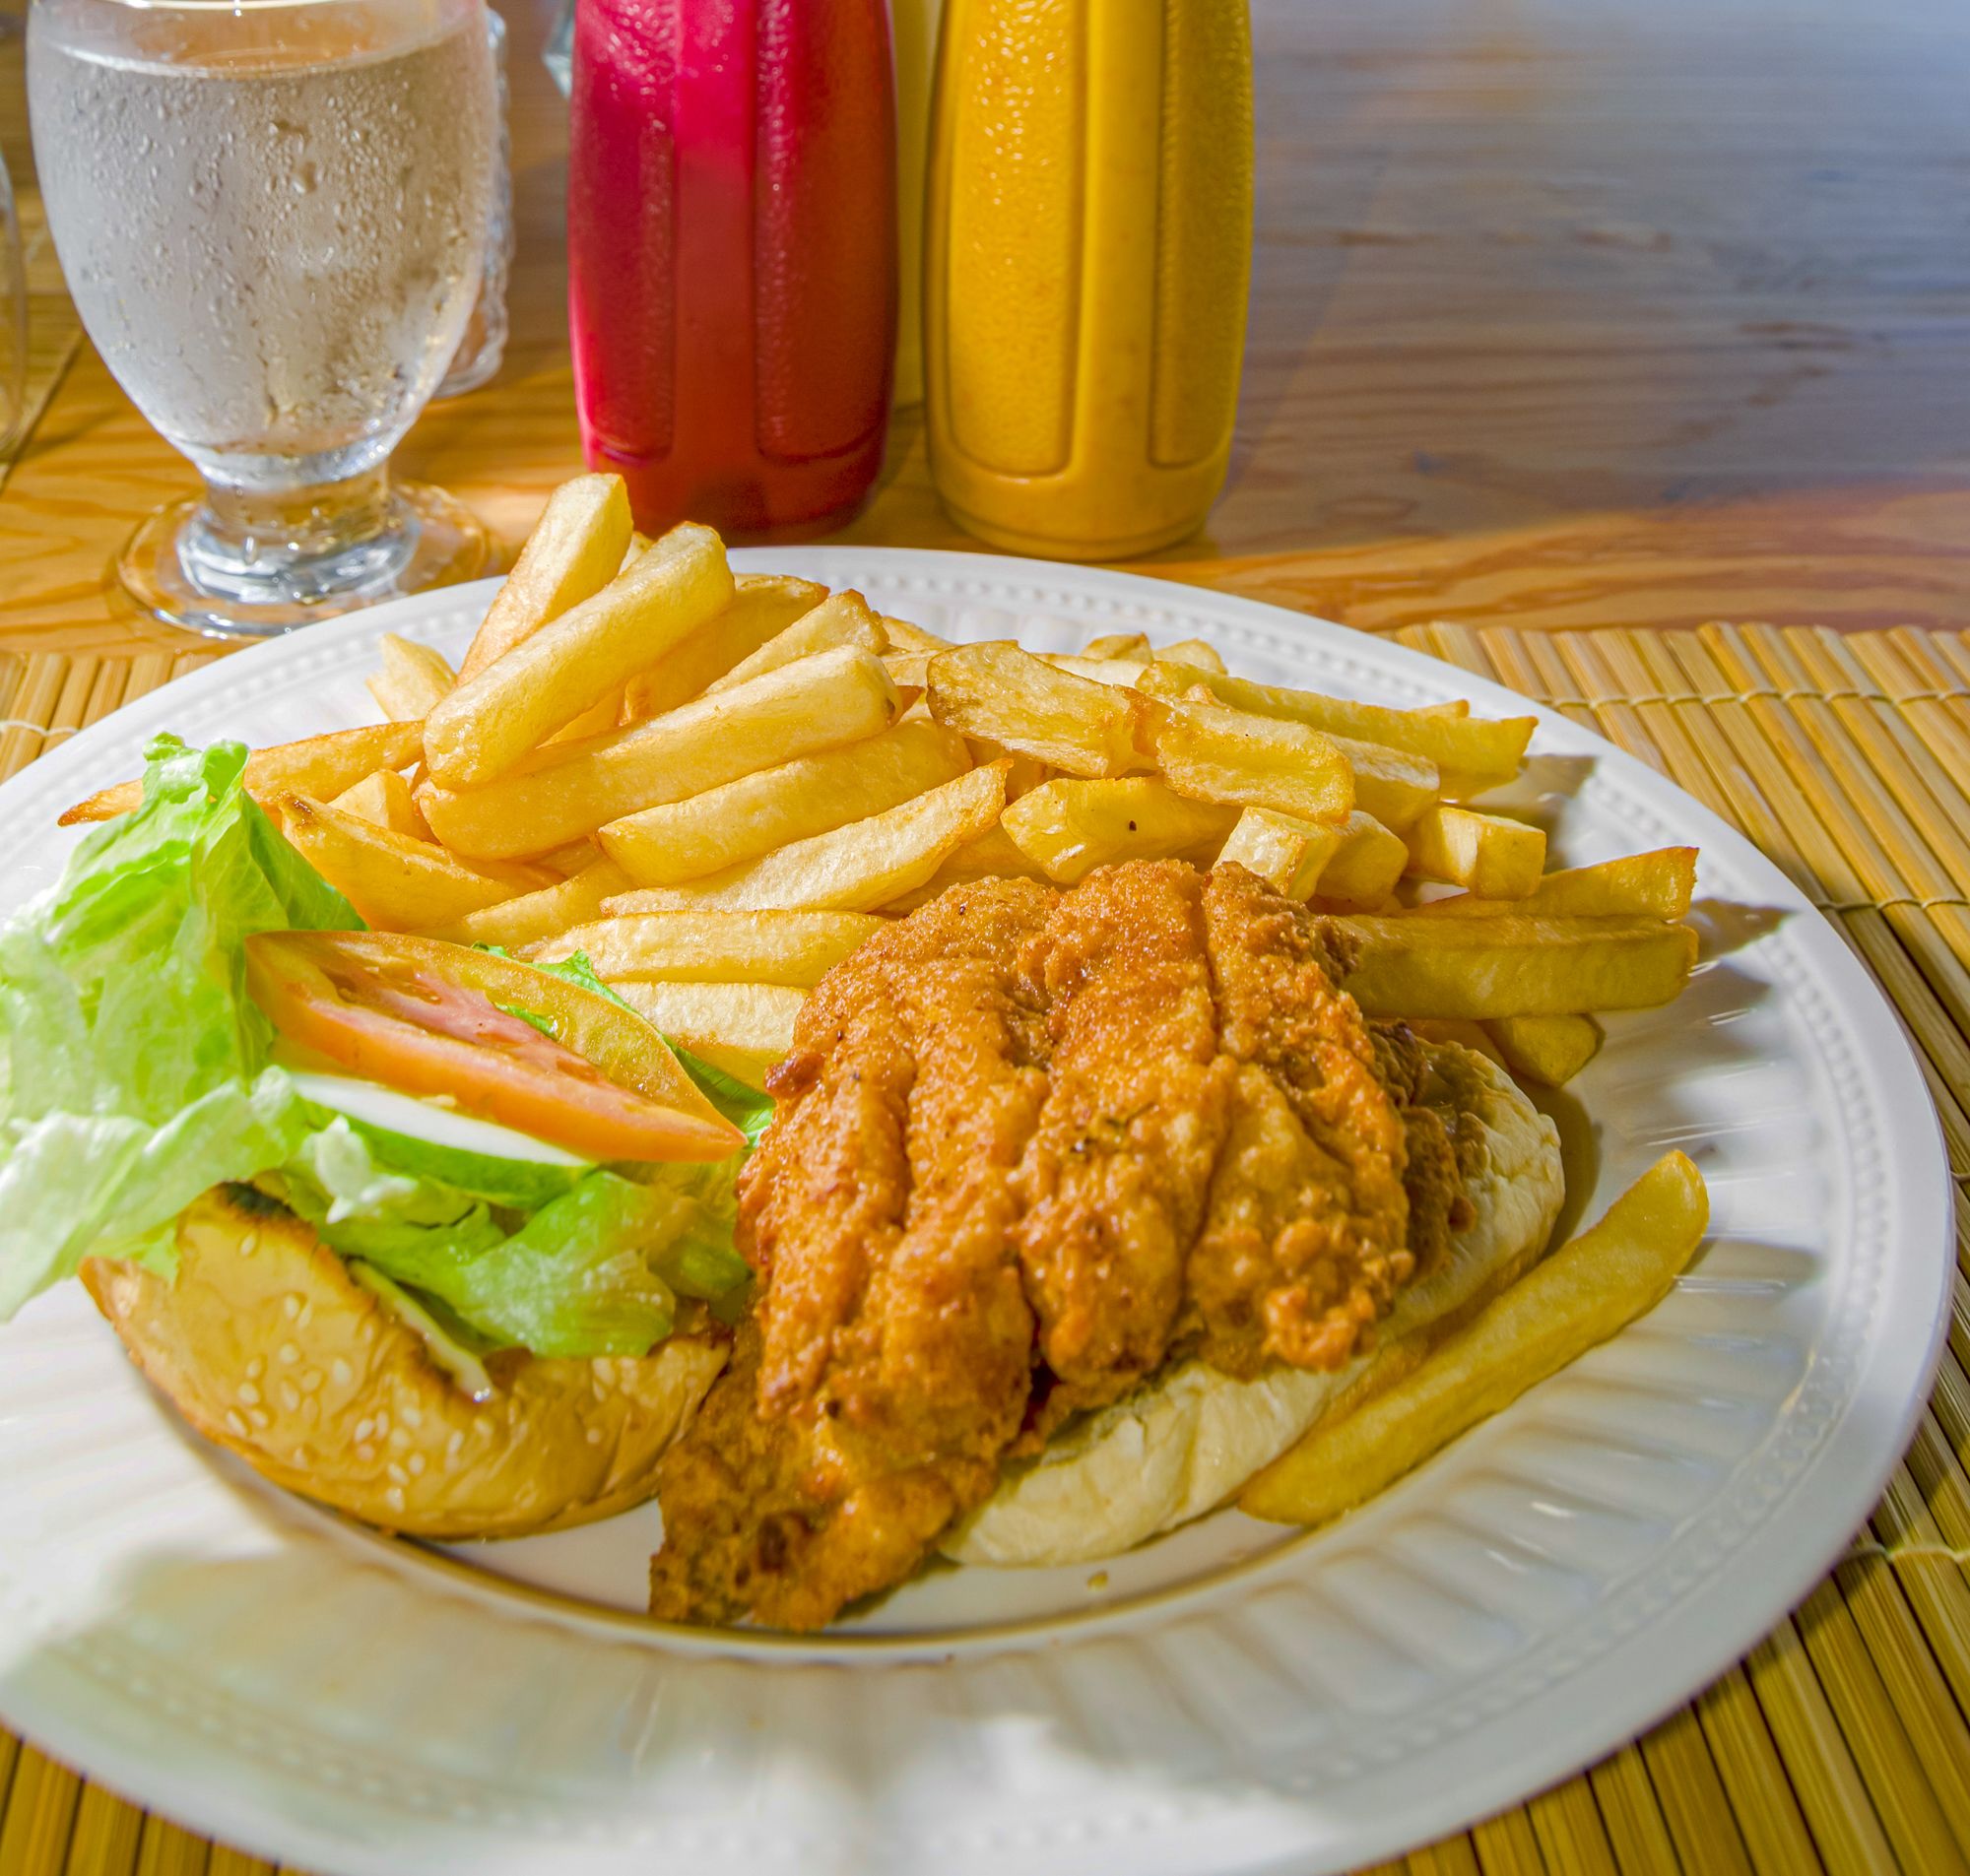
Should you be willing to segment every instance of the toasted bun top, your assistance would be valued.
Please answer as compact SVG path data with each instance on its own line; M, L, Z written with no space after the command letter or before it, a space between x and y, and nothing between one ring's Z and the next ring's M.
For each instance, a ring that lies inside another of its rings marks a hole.
M129 1264L90 1261L83 1279L139 1366L201 1433L237 1453L278 1484L388 1529L434 1538L512 1536L590 1521L650 1498L657 1460L689 1420L724 1362L724 1349L703 1339L675 1335L644 1358L563 1360L504 1357L492 1398L475 1402L431 1361L421 1338L361 1285L304 1222L252 1191L214 1188L181 1214L175 1283Z
M1456 1044L1429 1044L1423 1102L1439 1109L1459 1147L1476 1221L1452 1240L1448 1258L1402 1292L1378 1329L1376 1350L1330 1374L1278 1367L1243 1383L1194 1360L1179 1362L1128 1396L1065 1429L1033 1463L1007 1472L994 1496L945 1538L943 1552L958 1562L1006 1567L1070 1564L1107 1558L1214 1509L1301 1437L1316 1420L1393 1383L1426 1353L1432 1328L1472 1309L1530 1265L1543 1251L1564 1195L1557 1132L1496 1064Z

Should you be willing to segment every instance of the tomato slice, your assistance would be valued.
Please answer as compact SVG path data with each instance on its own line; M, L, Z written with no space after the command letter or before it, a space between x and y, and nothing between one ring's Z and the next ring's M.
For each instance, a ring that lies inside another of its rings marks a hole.
M255 935L245 943L247 990L283 1039L310 1055L409 1095L451 1097L462 1110L599 1161L716 1161L740 1150L745 1137L701 1095L652 1025L603 997L523 964L435 939L378 933L284 932ZM509 1010L535 1012L552 1027L552 1036Z

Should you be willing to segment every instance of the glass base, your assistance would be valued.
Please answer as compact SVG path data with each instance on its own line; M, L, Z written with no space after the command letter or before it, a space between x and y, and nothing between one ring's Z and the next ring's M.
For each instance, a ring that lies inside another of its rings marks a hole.
M471 511L446 491L428 485L396 481L388 485L382 530L315 554L242 554L216 528L205 498L193 498L156 510L139 525L118 556L119 583L142 610L164 622L211 637L270 637L385 600L476 578L492 557L487 532Z

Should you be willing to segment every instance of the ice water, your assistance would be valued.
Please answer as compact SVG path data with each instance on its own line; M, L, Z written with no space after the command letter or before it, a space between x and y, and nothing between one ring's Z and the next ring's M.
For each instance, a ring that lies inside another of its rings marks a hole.
M36 10L30 50L30 93L44 200L69 288L105 363L148 419L211 477L242 486L294 483L297 458L309 459L302 480L331 481L381 461L436 384L461 338L477 290L496 134L490 49L484 17L476 6L433 23L429 34L371 48L346 24L334 38L265 49L227 41L224 9L189 58L180 42L155 61L70 41Z

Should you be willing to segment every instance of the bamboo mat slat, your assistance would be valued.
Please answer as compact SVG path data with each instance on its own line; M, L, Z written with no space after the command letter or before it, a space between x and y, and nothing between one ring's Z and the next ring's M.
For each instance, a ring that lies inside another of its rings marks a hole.
M1796 1872L1970 1871L1970 1243L1965 1208L1949 1345L1927 1412L1872 1517L1836 1569L1740 1665L1609 1760L1518 1807L1386 1867L1433 1876L1792 1875ZM1656 768L1745 831L1829 916L1901 1011L1939 1108L1954 1177L1970 1191L1970 637L1902 630L1861 634L1720 624L1689 633L1525 631L1441 624L1405 629L1403 642L1547 702ZM137 1811L0 1731L0 1876L275 1876L272 1866ZM0 655L0 778L209 655L148 652L134 659L61 654Z

